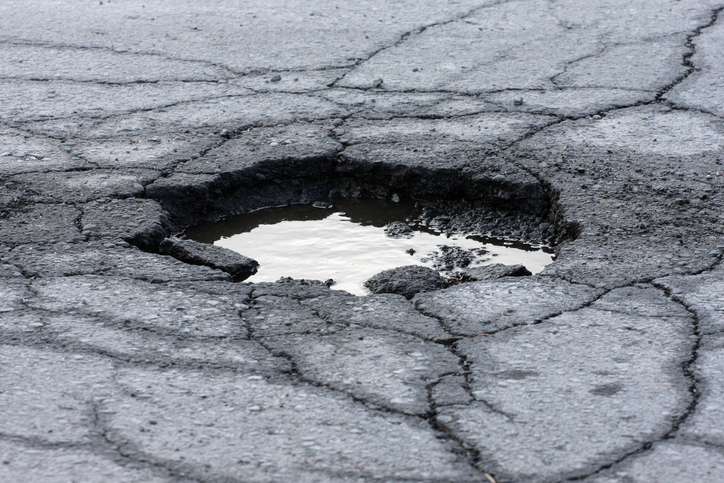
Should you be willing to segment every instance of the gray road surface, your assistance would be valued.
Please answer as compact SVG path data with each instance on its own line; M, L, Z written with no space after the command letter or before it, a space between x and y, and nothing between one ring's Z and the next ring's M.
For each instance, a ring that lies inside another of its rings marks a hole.
M715 0L319 1L24 0L0 3L0 480L11 482L339 482L724 482L724 165L724 3ZM223 271L158 254L159 242L192 223L273 203L318 199L333 190L341 194L439 196L448 193L541 216L540 231L558 239L558 259L540 275L469 283L407 299L390 293L359 298L319 286L292 284L237 284Z

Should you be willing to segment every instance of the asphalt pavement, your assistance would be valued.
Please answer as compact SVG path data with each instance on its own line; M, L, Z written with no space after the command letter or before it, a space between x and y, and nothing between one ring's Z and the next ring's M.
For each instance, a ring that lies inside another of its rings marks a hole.
M11 482L596 482L724 482L724 26L724 3L715 0L297 1L27 0L0 4L0 480ZM535 220L534 231L554 244L558 258L540 274L471 282L407 297L387 293L358 297L312 282L236 283L234 262L211 263L220 255L179 248L163 251L187 225L273 205L325 199L329 196L452 199Z

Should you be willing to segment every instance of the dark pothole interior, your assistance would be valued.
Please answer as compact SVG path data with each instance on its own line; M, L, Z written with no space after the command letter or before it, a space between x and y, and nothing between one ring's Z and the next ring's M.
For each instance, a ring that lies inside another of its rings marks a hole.
M552 247L577 235L577 224L566 221L554 191L510 160L499 159L471 149L433 151L422 154L396 146L377 148L353 146L345 150L269 159L267 152L212 152L184 167L205 173L178 173L161 179L146 188L146 195L160 202L169 215L169 229L189 239L169 239L148 247L190 263L205 265L228 272L238 282L257 269L255 259L260 263L258 275L248 281L275 281L282 277L338 281L335 287L361 294L361 280L387 267L425 263L434 268L417 268L412 272L444 272L440 285L479 279L468 273L478 265L493 263L522 264L535 273L552 260ZM395 262L376 263L384 258L379 247L362 245L361 252L376 262L348 283L338 270L318 272L308 268L321 266L324 257L316 259L301 251L302 240L323 225L327 231L319 238L341 255L348 270L352 266L351 249L362 239L375 237L385 244L398 243ZM233 139L220 150L247 145ZM435 288L428 287L405 291L406 296ZM249 240L246 245L234 246L236 236ZM241 253L229 259L227 246ZM313 203L332 204L333 208L315 208ZM298 223L283 233L283 223ZM271 270L272 265L281 263L283 271ZM278 249L271 244L281 242Z
M258 261L260 265L257 272L248 278L248 282L273 282L285 277L300 279L333 280L332 288L360 295L367 294L364 282L381 271L408 265L427 266L450 280L460 282L476 279L482 272L476 269L493 264L522 265L531 273L538 273L553 260L553 250L545 244L548 227L535 216L473 207L463 202L432 203L401 199L396 193L391 199L336 199L264 209L242 215L232 216L216 222L203 222L186 230L185 235L188 239L218 245Z

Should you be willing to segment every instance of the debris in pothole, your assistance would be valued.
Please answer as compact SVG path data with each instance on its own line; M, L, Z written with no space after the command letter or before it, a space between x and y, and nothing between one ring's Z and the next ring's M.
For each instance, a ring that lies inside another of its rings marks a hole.
M330 287L336 283L333 279L328 279L324 281L307 279L295 279L291 277L282 277L275 283L282 284L298 286L319 286Z
M384 231L386 236L393 238L411 238L413 235L413 231L411 227L406 223L402 222L391 222L386 225Z
M475 281L492 280L505 277L529 276L533 274L524 266L520 264L512 265L496 264L466 269L463 274L463 279L466 281Z
M428 258L423 258L422 262L431 262L434 269L443 272L451 272L468 267L473 261L478 260L484 255L488 253L487 249L481 248L466 249L458 246L440 245L437 251L431 253Z
M197 265L203 265L221 270L230 274L237 280L241 280L256 272L259 265L257 261L239 254L233 251L219 246L201 243L195 241L171 237L162 241L159 247L161 253L169 255L181 261Z
M448 287L453 282L443 277L436 271L430 268L414 265L410 265L383 271L374 276L365 282L364 285L372 294L389 293L402 295L410 299L417 293L437 290Z
M416 218L407 222L414 226L423 226L444 233L452 233L464 235L472 234L486 236L494 238L504 238L520 241L534 245L553 244L555 240L555 230L551 224L530 213L504 211L472 206L463 200L458 201L439 203L428 203L421 207L421 214Z

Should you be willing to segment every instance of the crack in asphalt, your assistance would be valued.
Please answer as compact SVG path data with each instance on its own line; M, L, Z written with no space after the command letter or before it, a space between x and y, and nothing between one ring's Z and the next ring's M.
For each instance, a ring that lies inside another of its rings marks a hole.
M252 327L247 323L250 340L254 340L261 345L274 357L282 357L290 363L292 370L292 376L301 382L322 389L338 393L346 397L370 410L378 412L399 415L409 418L419 419L425 421L433 432L439 438L444 435L447 440L459 446L460 454L473 454L475 450L467 447L459 438L437 421L437 410L431 392L436 382L451 374L444 374L425 386L429 410L423 414L410 413L393 407L379 401L375 402L370 401L352 391L334 387L306 376L295 361L295 356L283 350L276 349L266 343L263 339L283 338L289 334L270 336L256 336ZM425 341L426 339L413 334L407 334ZM309 334L321 337L333 334ZM397 332L392 329L384 328L384 332ZM375 479L374 475L368 475L368 477ZM460 367L464 371L461 360ZM252 299L251 307L255 306ZM402 482L408 478L402 478ZM471 464L472 468L478 469Z
M479 451L474 447L469 445L450 428L438 419L438 410L441 406L438 405L433 395L434 388L446 377L458 374L447 374L440 377L426 386L428 402L431 409L431 413L428 422L433 429L438 432L446 435L449 439L457 444L461 453L465 456L470 467L476 471L485 474L485 470L479 466L483 458ZM465 361L462 357L458 357L467 384L467 372L464 368ZM466 386L465 390L469 393L470 389Z
M244 71L237 71L223 64L205 60L170 56L156 52L123 50L105 46L88 46L67 44L63 43L39 42L23 39L0 39L0 45L8 45L22 47L31 47L62 50L99 51L105 51L120 56L146 56L160 58L167 61L192 63L206 65L226 71L231 75L227 80L261 76L273 74L298 74L322 72L337 70L350 70L369 59L347 59L351 62L315 67L302 67L290 69L260 68L255 68ZM0 77L0 79L23 79L45 81L67 80L73 82L118 85L125 85L166 82L201 83L219 83L219 79L172 79L142 80L123 82L117 82L97 80L90 80L86 81L62 77L44 78ZM420 32L432 26L453 22L460 19L454 19L440 23L436 23L422 27ZM502 0L494 4L485 5L465 14L464 18L481 8L503 3L507 0ZM389 45L377 50L374 54L393 46ZM344 77L344 75L328 85L328 87ZM415 33L413 29L402 36Z
M399 37L397 41L382 47L372 52L365 57L356 61L353 67L339 79L328 85L328 87L334 87L356 68L368 62L381 53L385 51L401 45L410 38L421 34L428 29L460 21L475 14L480 10L493 7L502 4L507 3L507 0L502 0L495 2L481 5L470 10L462 15L446 20L439 21L428 24L406 32Z
M255 341L267 350L272 357L279 357L288 361L291 366L291 375L301 382L319 388L331 391L345 396L363 405L368 409L375 411L381 411L392 414L402 415L407 417L420 418L425 419L417 414L403 411L387 405L381 402L375 402L369 401L349 390L337 388L316 380L305 375L295 360L295 356L287 351L274 348L266 339L283 339L291 334L283 334L267 336L257 336L254 329L251 325L247 324L249 335L249 340ZM318 337L335 334L301 333L303 335L314 335ZM251 307L254 307L253 301Z
M223 85L227 83L218 80L188 79L168 79L146 80L120 81L115 81L96 79L76 79L64 77L42 77L0 76L0 82L16 81L24 83L30 82L45 83L61 83L87 85L89 84L103 86L125 86L148 85L179 84L192 84L196 83L205 84L218 84Z
M233 363L211 358L175 358L170 354L174 348L167 354L155 352L149 349L125 352L111 350L88 343L82 342L80 336L75 340L62 338L62 334L49 324L31 333L27 332L0 331L0 345L31 348L36 350L61 354L94 355L114 361L120 367L155 368L173 369L177 371L194 373L202 369L213 374L239 374L237 373L282 376L288 373L283 367L260 367L247 363ZM219 342L251 342L251 339L238 336L221 336L217 337L205 336L186 336L176 333L160 333L148 327L111 327L118 324L106 323L104 327L119 328L125 332L140 335L149 334L158 341L169 342L188 342L214 345ZM29 311L44 311L32 307Z
M46 440L40 437L34 436L27 436L10 433L0 432L0 440L21 444L29 448L50 450L55 449L81 449L93 452L94 446L92 442L51 441Z
M692 41L703 32L702 31L716 23L719 14L724 8L713 9L709 22L698 27L687 36L686 45L691 51L683 55L682 64L688 68L686 73L667 86L659 90L654 101L645 101L633 103L625 106L619 106L601 110L593 114L578 116L564 116L563 119L577 119L622 109L661 102L664 95L697 70L690 59L696 51ZM419 34L430 28L462 20L474 14L479 10L492 7L506 2L497 2L477 7L463 15L446 21L436 22L405 33L398 41L391 45L386 46L376 51L366 59L355 64L357 66L369 60L379 53L400 44L413 35ZM212 96L196 100L180 101L150 108L141 108L104 116L103 120L146 112L215 99L244 97L248 94L234 94L236 95ZM203 61L165 57L160 54L139 52L135 53L117 51L106 47L81 47L58 45L38 44L37 46L49 48L61 48L103 50L108 50L120 55L126 54L159 56L172 60L208 63ZM436 93L479 97L480 93L473 94L450 90L386 90L382 92L393 93ZM248 74L233 73L237 76L257 75L274 72L292 72L321 71L341 68L339 67L324 67L324 68L308 70L266 71L260 73ZM167 81L137 81L126 83L118 83L99 81L87 81L101 84L112 85L140 84L149 83L154 84ZM598 53L589 54L567 63L566 67L587 58L599 56L610 46L604 45ZM76 118L80 116L64 116L66 117L30 119L22 122L40 122ZM489 94L514 90L515 89L502 89L485 92ZM308 95L310 92L287 92L288 95ZM564 71L549 78L554 85L555 78L565 72L565 68ZM352 90L370 90L367 88L343 87ZM272 91L257 91L253 89L248 89L258 94L268 93ZM586 87L586 89L602 89L607 87ZM624 89L626 90L648 92L640 89ZM328 86L330 88L335 87L338 80ZM652 41L648 39L640 42L631 42L631 44ZM17 42L13 45L33 45ZM211 81L198 81L211 83L219 80ZM677 34L669 34L661 37L666 37ZM531 89L531 91L542 91L539 89ZM316 92L325 92L324 88ZM79 118L88 118L82 114ZM315 118L315 120L322 120L326 118ZM186 81L181 82L197 82L192 80ZM541 131L550 126L540 128ZM484 110L477 113L489 112ZM440 116L446 118L451 116Z
M600 57L609 50L616 47L655 43L668 38L674 38L683 34L690 34L689 30L676 32L649 37L628 42L618 42L608 43L598 42L601 46L598 52L587 54L573 60L566 62L562 71L549 78L549 81L558 88L577 87L579 86L560 86L556 78L566 73L569 67L587 59ZM616 89L616 88L603 85L597 86L585 86L589 89ZM658 92L644 89L635 89L631 88L625 90L649 92Z
M185 62L206 65L226 71L235 76L244 75L224 65L208 61L195 59L177 58L159 53L155 52L145 52L125 50L119 50L112 47L100 46L84 46L60 43L44 42L40 42L24 39L5 39L0 39L0 44L15 46L24 46L51 49L64 50L97 51L109 52L115 55L124 56L145 57L143 56L155 57L170 61L179 62Z
M452 89L444 89L440 88L432 89L411 88L407 89L398 89L346 86L336 86L333 90L347 90L353 92L368 92L384 94L439 94L452 95L461 97L482 98L487 95L497 94L511 92L535 92L539 93L552 92L577 91L596 90L606 90L630 92L654 93L659 91L647 89L637 88L589 86L561 86L545 87L488 89L472 91L463 91ZM329 89L320 89L319 92L325 92Z
M692 394L692 398L685 411L672 421L670 430L659 438L642 443L640 447L600 467L593 472L559 481L578 481L588 478L620 464L635 456L639 455L651 450L656 443L677 438L677 431L695 411L697 407L701 393L699 389L700 381L696 376L694 368L697 360L702 337L700 333L698 316L694 310L686 305L677 297L671 295L671 290L652 282L647 284L660 290L671 300L684 307L689 314L688 318L692 321L693 331L696 339L691 351L690 357L682 363L681 371L685 379L689 381L688 392ZM494 335L508 330L540 324L566 313L573 313L590 307L611 292L622 288L640 286L640 282L632 282L624 286L605 290L592 300L576 308L559 312L536 320L532 323L522 323L496 330L486 331L486 335ZM472 394L472 386L470 365L465 354L458 353L455 342L449 349L461 360L461 365L466 382L466 390L473 401L481 402L492 411L502 415L512 422L515 420L508 414L499 410L484 400ZM444 321L441 317L421 311L413 304L414 308L424 315L438 319L445 329ZM476 465L481 461L480 451L476 450L472 464ZM457 334L446 328L449 332L466 339L471 339L478 336L468 336ZM455 430L449 429L450 434Z
M700 382L695 373L695 366L699 353L701 337L698 314L684 303L672 295L670 290L656 283L649 284L655 287L665 294L667 298L680 305L690 314L692 329L695 338L689 357L680 365L681 375L689 382L687 391L691 395L691 399L685 410L672 421L670 429L661 437L641 443L638 448L625 454L611 462L601 466L593 471L576 477L566 479L559 482L572 481L579 481L596 475L606 470L611 469L627 462L633 458L644 455L652 450L655 444L669 440L676 440L678 430L696 410L701 394L699 388Z
M165 476L177 477L177 481L204 483L211 480L205 480L191 476L196 471L189 465L176 460L167 460L152 456L139 449L138 445L131 441L118 437L121 441L116 441L112 433L115 432L109 427L110 417L104 417L98 402L92 401L90 404L93 411L94 419L94 425L97 429L103 445L107 447L116 454L124 461L131 463L150 465L157 470L163 470ZM113 383L123 392L122 386L116 379L116 372L114 368L112 373Z
M0 433L0 440L6 441L40 451L65 450L85 451L109 461L131 469L141 469L133 463L149 463L158 468L169 469L149 458L134 458L124 455L117 444L107 438L107 431L102 424L98 404L94 398L78 401L88 406L87 411L89 417L86 422L90 441L84 442L59 441L55 442L45 440L39 437L27 436L5 433ZM163 476L168 476L165 472ZM150 469L146 467L142 469Z
M569 479L565 481L576 481L586 478L622 464L631 459L650 451L656 443L667 440L676 440L679 429L696 410L699 401L700 393L698 389L700 382L694 373L694 369L699 353L701 338L699 331L699 319L695 311L673 296L663 288L655 283L655 279L661 278L662 274L655 277L644 277L625 286L632 286L642 282L647 283L665 292L670 299L682 305L691 315L695 335L697 336L690 358L683 363L681 369L685 377L689 382L689 391L692 395L692 399L685 412L677 417L668 433L661 438L643 443L640 448L606 465L600 467L592 473ZM434 400L432 392L439 381L434 381L426 386L428 401L431 411L422 417L373 403L343 390L331 388L303 375L290 354L274 355L280 351L271 349L263 344L264 337L253 336L253 328L247 324L247 328L249 332L249 340L253 340L264 347L274 357L288 360L292 368L292 376L299 382L339 393L372 410L411 417L425 420L433 431L445 435L452 442L458 445L461 452L468 455L468 460L473 467L480 471L476 463L482 460L477 449L467 447L452 431L437 421L437 406ZM176 461L162 461L135 449L135 445L129 441L119 444L114 442L109 428L102 421L103 417L98 406L93 406L96 420L92 423L92 427L100 428L105 442L111 447L115 447L118 455L130 462L139 463L149 463L175 477L191 481L215 481L214 477L206 478L198 476L191 480L188 474L193 474L195 470L190 466L185 466ZM721 117L703 110L678 107L674 104L662 99L665 94L674 88L697 70L691 59L695 52L694 39L701 34L703 30L715 24L723 7L713 11L709 23L697 28L687 36L686 45L691 51L683 55L682 63L688 68L687 72L673 83L658 92L655 100L635 103L625 106L614 107L598 111L598 115L639 106L659 103L671 105L672 109L701 112L721 119ZM351 65L342 67L326 67L319 70L344 69L349 69L348 73L386 50L402 44L410 38L420 34L426 30L433 27L459 21L471 15L478 10L503 3L499 2L494 4L478 7L461 17L450 20L435 23L409 31L401 36L398 41L375 51L365 59L360 60ZM575 120L588 117L594 114L577 116L560 116L549 124L540 128L533 128L532 132L526 134L501 149L500 153L506 152L526 139L566 120ZM576 308L555 313L535 321L531 324L523 323L489 332L493 334L518 327L539 324L564 313L575 312L589 306L599 300L613 289L607 289L592 300ZM228 97L244 97L248 95L231 95L227 96L216 96L200 100L181 101L164 106L134 110L123 113L109 115L102 118L104 120L181 105ZM259 75L259 73L237 73L224 66L204 61L183 59L176 59L159 54L126 52L101 47L97 49L107 50L119 55L153 55L176 61L197 62L225 69L237 76L244 76ZM85 353L92 352L135 367L144 367L143 362L132 357L125 359L108 351L104 352L100 349L89 345L87 350L78 346L78 351ZM425 116L421 115L395 116L391 119L437 119L462 118L478 115L489 111L484 110L479 112L448 116ZM447 349L458 358L461 372L469 384L470 369L467 360L464 355L458 354L456 345ZM207 149L200 151L198 155L203 156L211 150L222 146L240 132L251 127L257 127L261 124L253 124L245 127L236 127L228 139L221 139L218 144ZM461 93L454 91L437 90L433 91L419 91L415 90L408 93L435 93L466 96L480 96L477 94ZM172 331L163 334L152 330L153 333L178 340L199 340L199 338L182 336ZM709 267L691 272L686 275L695 275L709 271L723 262L721 254ZM537 175L530 170L513 161L512 163L535 178L545 187L547 182L543 176ZM441 318L420 311L412 302L411 306L421 314L430 317L435 318L444 330L450 331ZM142 81L116 84L94 81L81 81L83 82L113 85L122 85L155 83L159 81ZM77 47L67 46L61 47L50 45L36 45L51 48L88 49L96 49L96 47ZM391 333L400 332L426 340L417 335L384 327L374 327ZM70 118L86 118L82 116L69 116L50 119L45 118L38 121L58 120ZM473 397L473 400L486 404L492 410L509 417L510 416L495 409L485 401ZM262 73L273 73L306 72L311 70L297 71L277 71L269 70ZM571 63L602 54L608 46L604 46L600 53L586 56ZM549 183L547 193L552 201L557 199L557 194L551 192ZM167 176L187 160L183 160L176 163L166 175ZM0 438L6 439L23 438L19 436L0 434ZM68 443L67 448L85 448L85 445ZM221 367L222 370L239 371L239 366ZM346 74L330 84L329 88L333 87L345 78ZM75 221L76 227L80 229L82 212ZM172 367L183 370L178 361L172 361ZM181 80L177 82L217 82L198 80ZM152 329L134 326L134 330L144 331ZM555 84L555 78L564 73L564 71L551 77L551 82ZM383 90L387 93L401 93L406 91ZM344 89L370 91L365 88L346 88ZM336 116L346 120L357 113L352 113L345 117ZM30 278L22 268L17 266L26 278ZM467 390L472 398L471 385L467 384ZM65 353L69 351L69 346L61 346ZM255 91L257 96L270 91ZM558 276L551 279L567 280L565 277ZM585 88L563 88L566 89L597 89L593 87ZM649 92L644 90L634 89L621 89L634 91ZM330 118L315 118L314 121L322 121ZM287 93L297 95L307 95L310 93ZM512 91L514 89L504 89L496 92ZM374 478L371 474L365 472L364 476ZM326 88L314 92L327 92ZM293 124L298 121L291 121L285 125ZM578 282L578 285L592 286ZM507 109L503 108L505 112L514 112ZM343 107L344 105L327 100ZM447 100L442 98L438 104ZM44 342L47 349L49 342ZM219 338L227 339L228 335ZM31 45L20 43L16 45ZM540 91L535 88L530 91ZM325 335L313 334L320 337ZM552 205L551 212L555 211ZM32 286L31 291L36 290ZM30 132L35 135L40 134ZM0 43L9 43L5 41ZM57 443L61 445L66 443Z
M662 100L662 103L673 110L685 112L697 112L706 115L711 116L718 119L724 119L724 115L721 115L699 107L687 107L681 106L672 101ZM700 181L705 183L708 181Z
M584 55L574 60L566 62L562 70L558 73L550 77L549 80L550 83L557 87L559 86L557 79L557 77L561 76L567 73L568 67L575 64L587 59L599 57L605 53L611 46L610 45L599 42L600 46L598 52L596 52Z
M11 125L7 125L16 129L23 130L34 135L42 136L51 139L65 139L67 136L54 136L40 132L34 131L30 128L17 127L27 124L38 124L62 120L95 120L101 123L114 119L132 116L138 114L163 110L179 106L195 104L202 104L209 101L224 99L230 99L254 97L260 94L253 91L247 94L232 94L208 96L195 99L182 100L151 107L141 107L103 115L104 116L93 115L86 111L85 113L62 116L31 118L20 121L16 121ZM97 139L95 138L84 138L75 134L72 139Z
M495 335L502 332L517 328L538 325L561 315L568 313L573 313L589 307L596 302L612 291L617 289L636 285L638 282L633 282L629 285L604 290L590 301L583 302L578 306L574 308L554 312L536 319L532 322L524 322L512 324L509 326L497 329L486 330L485 335ZM447 331L455 337L461 337L465 339L475 339L478 335L471 336L455 332L444 322L444 318L433 313L429 313L413 304L413 307L422 315L438 320L443 329ZM552 280L559 279L575 285L585 286L600 290L601 289L587 284L576 282L571 282L559 276L546 276L544 277Z
M319 383L315 384L314 383L314 381L310 381L308 380L303 376L299 372L299 377L301 377L303 382L311 383L314 385L318 385L320 387L324 387L324 386ZM364 399L358 399L358 402L365 405L365 406L369 407L369 402ZM428 416L428 421L431 421L436 415L436 411L432 411L434 412ZM605 292L602 294L597 298L587 303L586 305L590 305L591 304L601 297L606 293L608 292ZM462 366L464 372L463 372L467 377L467 372L466 372L464 367L464 363L461 362L461 368ZM472 454L470 449L468 448L463 448L467 453L468 454ZM544 319L546 320L549 318L556 316L561 314L554 314ZM579 310L584 307L579 307L579 308L571 310L569 311L572 312L576 310ZM350 396L349 393L342 391L346 396ZM399 414L408 414L403 412ZM543 322L543 318L542 320L537 323ZM330 389L326 386L325 389ZM385 410L389 409L390 408L385 408ZM473 455L473 462L474 460L475 459ZM482 401L483 404L486 401ZM290 358L291 356L286 355ZM508 329L504 329L502 330L506 330ZM494 332L498 332L500 331L496 331ZM398 412L392 411L396 413ZM175 334L174 337L176 337ZM384 329L387 330L389 329ZM259 342L261 341L256 341Z
M694 29L686 38L685 46L689 49L689 52L685 53L682 58L682 65L686 67L687 71L681 76L668 86L663 88L657 95L656 101L660 101L664 95L680 84L696 71L696 67L693 63L692 58L696 51L694 43L694 39L702 34L703 31L708 28L714 26L718 19L720 13L724 11L724 7L720 7L711 11L710 17L708 22Z

